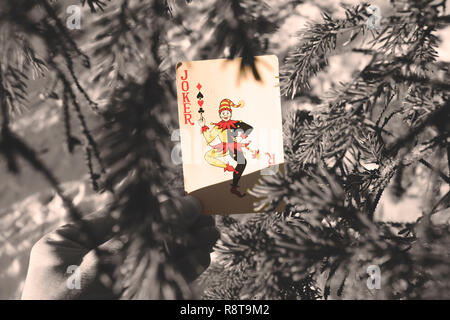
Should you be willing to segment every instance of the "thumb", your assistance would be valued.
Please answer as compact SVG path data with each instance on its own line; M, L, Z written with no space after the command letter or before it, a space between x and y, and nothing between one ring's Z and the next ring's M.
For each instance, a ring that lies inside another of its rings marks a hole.
M186 228L190 228L194 223L201 215L201 205L199 200L192 196L188 195L183 197L176 197L169 199L165 201L160 205L162 217L166 222Z

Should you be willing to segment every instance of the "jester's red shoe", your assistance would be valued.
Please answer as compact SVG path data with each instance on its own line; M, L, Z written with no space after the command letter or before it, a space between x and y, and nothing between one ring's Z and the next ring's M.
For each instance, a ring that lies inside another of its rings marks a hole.
M225 168L224 167L224 172L228 171L238 173L233 166L229 165L229 164L228 162Z

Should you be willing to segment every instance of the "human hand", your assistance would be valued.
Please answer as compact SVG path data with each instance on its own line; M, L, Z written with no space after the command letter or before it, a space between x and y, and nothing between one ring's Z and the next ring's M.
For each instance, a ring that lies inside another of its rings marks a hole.
M118 250L117 243L109 241L113 235L113 227L117 222L108 211L104 210L92 214L84 218L84 227L88 229L95 239L88 239L84 235L79 224L67 224L44 236L32 248L27 276L22 294L22 299L115 299L120 297L111 288L107 287L100 280L99 261L93 248L99 247L113 252ZM185 230L190 236L189 248L180 251L180 248L171 248L169 253L174 256L179 269L187 281L191 281L198 277L209 265L210 261L209 253L220 235L214 225L214 217L201 215L199 201L190 196L175 199L161 203L161 211L166 218ZM76 266L80 276L79 286L72 288L68 285L69 277L73 277L75 273L67 273L70 267ZM118 254L112 254L105 263L117 263ZM176 208L180 209L178 214L174 212Z

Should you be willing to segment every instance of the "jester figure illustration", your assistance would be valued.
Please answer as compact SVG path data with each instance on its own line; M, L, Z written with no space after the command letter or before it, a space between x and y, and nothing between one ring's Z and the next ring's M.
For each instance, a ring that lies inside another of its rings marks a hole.
M248 124L239 120L232 120L232 108L243 108L245 103L241 100L238 104L234 104L230 99L224 99L220 102L219 109L219 116L222 121L215 123L211 123L212 129L205 125L203 116L200 118L199 123L201 126L201 131L208 145L213 148L205 153L205 160L211 165L219 168L223 168L224 172L233 172L233 178L230 191L240 197L246 196L238 190L239 186L238 183L245 169L247 162L243 152L243 148L248 148L249 142L245 143L242 141L245 140L254 128ZM229 156L237 162L235 167L225 160ZM217 138L220 139L220 143L213 143Z

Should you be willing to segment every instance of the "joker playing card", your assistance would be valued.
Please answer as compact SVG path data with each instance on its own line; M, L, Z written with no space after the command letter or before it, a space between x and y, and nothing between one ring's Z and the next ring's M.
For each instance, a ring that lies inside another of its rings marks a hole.
M256 79L252 72L241 68L241 58L231 60L223 59L183 62L177 63L176 72L182 160L185 191L199 199L202 204L204 214L229 214L254 212L253 203L257 200L247 191L254 186L262 175L271 175L283 169L284 159L282 133L282 120L280 100L278 61L275 55L255 57L255 65L260 79Z

